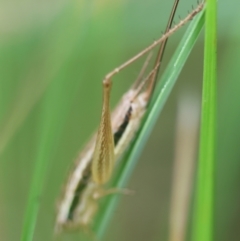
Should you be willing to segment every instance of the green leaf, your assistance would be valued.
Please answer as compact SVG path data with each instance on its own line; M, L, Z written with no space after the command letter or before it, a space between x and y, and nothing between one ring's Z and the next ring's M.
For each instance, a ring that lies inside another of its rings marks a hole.
M213 235L214 223L213 214L214 216L214 206L215 166L216 118L216 63L217 41L216 35L217 23L216 11L217 1L215 0L208 0L206 8L206 19L205 40L204 63L204 77L203 82L202 105L201 121L200 140L199 161L198 166L197 189L196 193L195 214L193 228L193 234L192 241L210 241L214 239Z

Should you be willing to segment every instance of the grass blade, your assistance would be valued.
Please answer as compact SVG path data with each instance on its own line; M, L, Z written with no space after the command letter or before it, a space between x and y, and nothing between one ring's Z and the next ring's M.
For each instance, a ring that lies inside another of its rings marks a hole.
M174 85L190 53L195 43L204 23L204 10L199 15L195 17L193 21L192 21L172 59L162 77L160 82L157 87L155 94L149 108L149 110L145 117L142 127L137 136L134 142L131 146L126 154L125 158L113 182L113 185L120 188L125 186L134 168L137 163L137 160L151 132L153 127L156 122L161 111L166 101L169 96ZM118 200L118 196L113 195L106 198L106 201L97 218L94 229L97 236L100 240L102 238L105 232L110 220L111 216L116 205Z
M193 229L193 235L192 240L197 241L209 241L213 240L213 228L214 222L213 218L214 198L214 187L215 151L215 144L216 122L216 48L217 50L216 28L217 24L216 19L216 7L217 3L216 0L208 0L206 8L206 21L205 40L204 63L204 78L203 83L202 106L201 128L199 158L198 171L197 188L195 210L195 217Z
M46 185L46 177L52 160L57 151L57 149L63 129L70 111L73 99L77 92L76 91L80 81L77 81L73 78L67 79L66 77L68 64L67 61L73 56L74 52L73 50L77 51L80 46L81 50L81 39L85 37L83 32L76 36L73 26L79 28L79 26L76 22L76 15L72 14L72 11L76 6L71 4L69 9L71 12L66 11L67 20L67 24L72 27L72 31L69 33L69 37L72 37L71 49L65 48L66 42L64 41L59 45L60 49L64 49L65 53L64 55L61 51L56 51L57 53L61 53L61 59L59 56L59 62L62 63L65 68L62 67L56 74L56 76L48 87L41 105L40 117L38 131L39 140L38 145L33 173L33 177L31 181L30 189L25 212L21 237L21 241L31 241L33 238L39 212L43 190ZM85 3L85 14L89 11L89 5ZM68 38L67 40L69 45Z

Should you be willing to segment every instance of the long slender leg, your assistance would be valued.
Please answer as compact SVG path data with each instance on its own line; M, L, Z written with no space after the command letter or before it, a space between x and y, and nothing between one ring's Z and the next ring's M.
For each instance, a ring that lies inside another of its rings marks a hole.
M198 5L193 11L189 13L186 17L173 27L169 29L170 30L166 33L160 38L147 47L142 51L124 63L117 68L115 68L112 72L108 73L105 77L105 81L109 81L114 75L118 73L129 65L134 62L161 43L166 39L169 37L189 21L203 9L204 5L204 1Z

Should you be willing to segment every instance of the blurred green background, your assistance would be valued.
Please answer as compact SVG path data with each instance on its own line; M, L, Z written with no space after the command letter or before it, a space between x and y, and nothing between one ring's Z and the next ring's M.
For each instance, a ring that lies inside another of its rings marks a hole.
M101 107L101 81L106 74L158 38L165 27L173 1L153 0L124 0L112 1L108 0L50 1L20 1L10 0L0 2L0 185L0 239L6 241L20 240L27 200L32 179L34 164L39 158L47 161L46 176L43 185L43 195L37 200L41 202L34 240L53 240L53 232L57 200L75 157L98 125ZM119 205L115 212L105 240L167 240L173 160L174 153L177 105L182 95L192 95L200 100L201 92L203 52L203 33L194 48L152 134L127 187L137 192L133 197L123 196ZM238 57L240 53L240 34L239 30L240 18L238 11L240 5L238 1L219 1L218 28L218 138L216 181L216 241L240 240L240 194L239 190L240 172L240 127L239 123L240 107L240 90ZM115 77L111 105L115 104L137 76L144 58ZM166 65L186 28L179 30L170 40L164 59L163 70ZM188 0L181 0L178 13L183 18L196 2ZM75 233L61 236L59 240L78 240Z

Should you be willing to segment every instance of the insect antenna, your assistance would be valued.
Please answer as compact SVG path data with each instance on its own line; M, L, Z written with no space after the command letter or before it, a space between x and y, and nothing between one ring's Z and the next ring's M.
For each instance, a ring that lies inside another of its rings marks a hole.
M154 65L153 69L156 69L151 76L150 82L149 84L147 97L149 101L148 103L150 103L150 100L154 91L158 76L164 53L168 39L167 37L166 39L164 39L159 48L156 59ZM180 0L175 0L167 25L164 34L168 33L171 28L176 11L179 1Z
M131 102L133 102L138 96L143 89L149 82L149 81L156 72L159 66L159 62L150 72L144 80L139 83L140 84L136 87L136 91L134 96L132 97Z
M141 82L145 73L146 69L148 66L150 61L153 54L153 52L150 52L147 57L143 65L137 78L134 82L131 88L134 89L138 86L139 86L139 85Z

